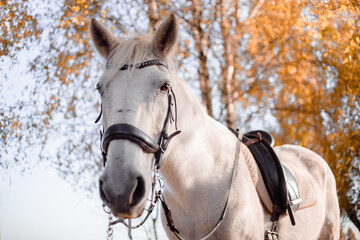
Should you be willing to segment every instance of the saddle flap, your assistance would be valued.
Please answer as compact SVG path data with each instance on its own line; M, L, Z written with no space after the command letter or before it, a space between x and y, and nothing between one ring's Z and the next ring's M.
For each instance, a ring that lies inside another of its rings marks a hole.
M275 153L267 140L263 139L260 131L254 131L243 135L242 141L250 150L259 168L267 190L270 198L273 204L273 219L277 220L280 214L285 213L287 208L287 189L284 172L281 164Z
M316 202L316 195L312 185L307 176L306 176L295 166L284 166L279 160L271 144L275 142L271 134L264 131L259 130L247 133L243 135L242 141L248 148L244 150L245 160L249 169L251 177L258 192L260 198L266 209L273 214L272 219L277 219L279 214L285 213L287 209L292 223L294 226L295 224L293 213L299 210L313 206ZM240 131L229 128L237 137ZM275 212L277 216L273 217ZM262 137L263 133L266 137Z

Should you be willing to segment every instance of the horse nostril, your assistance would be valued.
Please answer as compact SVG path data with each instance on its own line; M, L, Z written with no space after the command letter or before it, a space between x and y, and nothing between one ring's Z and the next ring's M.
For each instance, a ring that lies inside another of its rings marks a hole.
M144 197L145 193L145 182L143 178L141 177L136 178L137 182L133 190L133 193L131 197L130 195L130 205L133 206L137 205Z
M105 204L109 202L108 201L104 192L103 187L103 182L100 178L99 183L99 188L100 196L103 201Z

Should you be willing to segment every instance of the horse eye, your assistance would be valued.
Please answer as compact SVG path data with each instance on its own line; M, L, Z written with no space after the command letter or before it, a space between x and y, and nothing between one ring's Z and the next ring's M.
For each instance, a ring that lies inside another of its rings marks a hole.
M160 88L160 90L164 92L168 92L170 88L170 84L168 83L164 83Z

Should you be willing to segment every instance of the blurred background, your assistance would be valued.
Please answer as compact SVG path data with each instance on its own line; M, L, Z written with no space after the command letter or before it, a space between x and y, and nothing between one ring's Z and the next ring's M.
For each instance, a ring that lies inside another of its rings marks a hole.
M97 180L102 170L102 162L99 146L99 132L101 124L93 124L100 110L100 99L95 88L104 63L91 45L88 29L89 20L93 17L103 23L118 36L125 37L140 33L153 32L157 25L172 12L177 16L180 26L177 62L178 74L196 94L210 115L222 123L243 130L264 129L274 134L277 144L290 143L308 147L323 156L330 166L336 178L342 217L342 239L360 239L360 44L360 4L358 0L237 0L175 0L78 0L74 1L28 0L1 0L0 5L0 196L0 240L45 239L106 239L107 216L102 209L97 190ZM146 226L135 233L136 239L166 239L156 213ZM123 227L115 226L115 239L125 239L128 233Z

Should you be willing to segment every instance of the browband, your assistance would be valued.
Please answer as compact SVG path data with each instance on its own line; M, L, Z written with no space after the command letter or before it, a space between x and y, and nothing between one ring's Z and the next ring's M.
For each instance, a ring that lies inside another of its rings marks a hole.
M135 68L140 69L150 66L155 65L161 65L167 68L168 68L168 66L166 62L160 59L155 59L151 60L143 62L136 64L126 64L122 66L119 70L127 70L127 69L135 67ZM106 65L106 69L110 69L113 68L113 64L112 64L108 62Z

